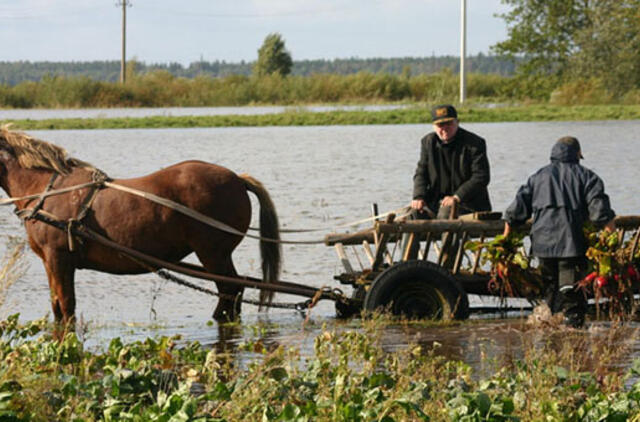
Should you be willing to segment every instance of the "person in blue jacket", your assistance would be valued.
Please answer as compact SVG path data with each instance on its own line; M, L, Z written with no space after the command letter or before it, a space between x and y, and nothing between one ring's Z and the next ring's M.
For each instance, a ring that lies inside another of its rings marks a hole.
M543 276L549 288L547 299L550 308L553 313L563 312L567 324L578 327L583 325L586 311L586 300L583 293L576 290L575 285L582 277L586 264L587 243L583 231L584 223L588 221L604 226L608 230L615 230L613 219L615 214L610 205L609 197L605 192L603 181L596 173L581 165L579 160L583 158L579 142L575 137L566 136L559 139L554 145L551 152L551 162L529 177L526 184L520 187L514 200L505 212L505 235L509 234L511 225L524 223L529 217L533 219L530 235L531 241L531 255L538 258Z

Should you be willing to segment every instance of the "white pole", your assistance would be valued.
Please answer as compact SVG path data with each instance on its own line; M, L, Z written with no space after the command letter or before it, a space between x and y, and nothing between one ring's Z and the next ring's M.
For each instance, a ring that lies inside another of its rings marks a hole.
M461 39L460 62L460 103L463 104L466 98L466 78L465 69L466 47L466 0L461 0Z
M122 7L122 23L121 34L122 32L121 39L121 70L120 81L123 85L126 80L126 14L127 0L121 1Z

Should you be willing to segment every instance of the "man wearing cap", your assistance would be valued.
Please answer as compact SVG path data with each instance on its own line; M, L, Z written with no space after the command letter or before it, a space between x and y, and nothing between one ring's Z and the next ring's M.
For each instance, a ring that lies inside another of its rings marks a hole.
M489 164L486 153L486 144L484 139L460 127L458 121L456 109L451 105L441 105L433 108L431 114L434 131L426 135L421 141L421 151L414 177L412 208L422 213L418 218L448 218L450 207L456 204L460 213L466 213L476 211L491 211L491 206L487 188L490 178Z
M553 313L563 312L567 324L577 327L583 325L586 309L586 301L584 295L575 289L576 282L580 280L586 264L585 256L587 245L583 232L583 225L587 220L604 225L607 230L615 230L613 219L616 215L612 209L602 181L594 172L579 164L579 160L583 158L579 142L576 138L567 136L559 139L553 146L550 157L551 163L543 167L527 179L527 183L519 188L515 199L505 212L505 235L509 234L511 225L522 223L532 217L533 221L530 233L531 241L531 254L539 258L541 271L548 288L547 302Z

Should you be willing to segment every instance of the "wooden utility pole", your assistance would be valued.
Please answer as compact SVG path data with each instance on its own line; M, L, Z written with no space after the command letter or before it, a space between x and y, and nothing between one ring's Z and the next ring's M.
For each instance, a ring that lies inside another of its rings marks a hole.
M122 35L121 58L121 63L120 82L124 85L126 78L126 8L131 6L130 0L120 0L115 4L122 7Z
M465 70L466 48L466 0L461 0L461 39L460 62L460 104L463 104L466 98L466 77Z

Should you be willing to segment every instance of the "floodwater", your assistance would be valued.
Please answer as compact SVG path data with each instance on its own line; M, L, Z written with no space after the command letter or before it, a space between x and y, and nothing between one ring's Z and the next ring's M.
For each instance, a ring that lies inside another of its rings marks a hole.
M139 176L185 159L199 159L221 164L239 173L246 172L261 180L269 190L276 205L283 228L327 228L322 232L282 236L300 240L319 240L334 227L370 216L370 203L377 203L381 211L394 210L408 204L411 195L412 177L419 151L419 140L430 127L423 125L372 126L113 130L71 131L32 131L30 135L64 146L71 155L92 163L114 178ZM309 353L315 336L323 324L340 329L357 326L357 322L336 322L332 302L320 302L303 329L303 318L294 311L273 309L266 313L251 305L243 305L243 326L221 327L209 321L216 302L215 298L159 279L154 275L118 276L82 270L76 274L77 311L87 344L99 346L116 336L137 340L146 336L181 333L188 340L197 340L206 345L235 344L253 333L256 325L267 328L260 331L270 343L298 346ZM495 210L504 210L528 175L547 162L554 140L565 135L577 136L581 142L585 158L583 164L597 172L604 180L613 205L619 215L638 213L636 181L640 179L639 146L640 121L600 122L484 123L462 125L487 139L492 178L489 190ZM522 319L487 320L463 326L420 330L390 329L384 337L388 347L399 347L410 342L425 344L440 343L445 354L473 362L478 360L481 345L494 353L513 348L513 342L523 335ZM342 287L332 277L343 272L333 249L318 245L285 245L282 279L319 287ZM23 277L11 288L1 314L20 312L23 319L33 319L50 314L48 285L41 262L29 251L26 258L29 265ZM260 264L257 242L247 238L234 253L234 261L240 274L259 276ZM25 236L20 223L8 207L0 211L1 244L5 244L8 236ZM277 302L300 302L302 298L277 294ZM493 302L473 297L472 304L483 305ZM246 297L256 299L257 292L247 290Z

